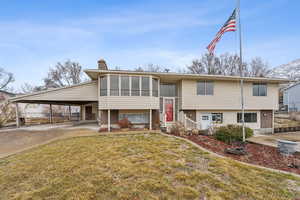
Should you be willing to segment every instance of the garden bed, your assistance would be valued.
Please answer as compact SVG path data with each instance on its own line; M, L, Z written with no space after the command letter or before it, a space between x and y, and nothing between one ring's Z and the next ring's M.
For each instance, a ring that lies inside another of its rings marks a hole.
M300 169L288 167L293 163L300 163L300 155L296 153L295 155L289 156L285 156L279 153L276 147L272 147L264 145L251 143L246 143L244 147L247 152L247 155L236 155L225 153L225 149L228 148L233 147L233 145L229 145L223 142L219 141L215 139L211 136L197 135L192 135L188 136L179 136L188 139L192 141L202 147L220 155L232 158L236 160L252 164L259 165L264 167L292 172L300 175Z

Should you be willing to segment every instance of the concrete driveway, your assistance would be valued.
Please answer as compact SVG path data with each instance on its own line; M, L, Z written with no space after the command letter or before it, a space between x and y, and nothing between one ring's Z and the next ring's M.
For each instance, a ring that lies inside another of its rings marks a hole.
M58 139L80 136L87 136L99 134L97 133L98 127L96 124L84 124L75 126L71 124L59 124L57 125L41 125L29 127L25 127L17 129L3 130L0 131L0 158L1 158L23 151L39 145L48 143Z

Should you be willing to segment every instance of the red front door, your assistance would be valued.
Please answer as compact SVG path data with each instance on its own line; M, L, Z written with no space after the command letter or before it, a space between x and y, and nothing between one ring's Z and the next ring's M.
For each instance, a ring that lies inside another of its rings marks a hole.
M173 117L174 119L174 99L165 99L165 110L166 118L166 122L172 122L174 121Z

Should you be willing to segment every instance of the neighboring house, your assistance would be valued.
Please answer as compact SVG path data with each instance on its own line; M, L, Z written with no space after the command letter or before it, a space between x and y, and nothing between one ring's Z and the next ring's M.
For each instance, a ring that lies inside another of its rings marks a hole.
M295 112L300 111L300 82L298 82L294 84L283 89L283 104L288 112L297 111Z
M124 118L128 118L136 127L145 126L150 128L157 128L160 126L170 126L176 121L182 121L184 115L188 117L197 124L198 129L206 129L213 124L217 126L231 124L241 124L241 114L240 77L236 76L209 75L171 73L126 71L118 70L108 70L104 60L98 61L98 69L85 70L85 73L91 78L90 82L85 83L63 88L55 89L18 97L11 99L12 102L55 104L70 105L81 105L81 120L98 120L101 127L110 129L118 126L117 122ZM263 130L272 131L274 124L274 110L278 109L278 96L279 84L287 82L283 79L248 77L244 77L245 115L246 126L258 130Z

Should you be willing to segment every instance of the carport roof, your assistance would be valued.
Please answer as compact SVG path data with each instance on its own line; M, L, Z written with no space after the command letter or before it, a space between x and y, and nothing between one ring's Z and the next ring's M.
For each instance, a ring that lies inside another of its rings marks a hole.
M71 105L78 105L85 104L98 101L97 85L97 81L89 81L91 82L87 82L71 86L61 88L51 89L39 92L23 95L17 96L9 99L10 102L29 103L48 104Z

